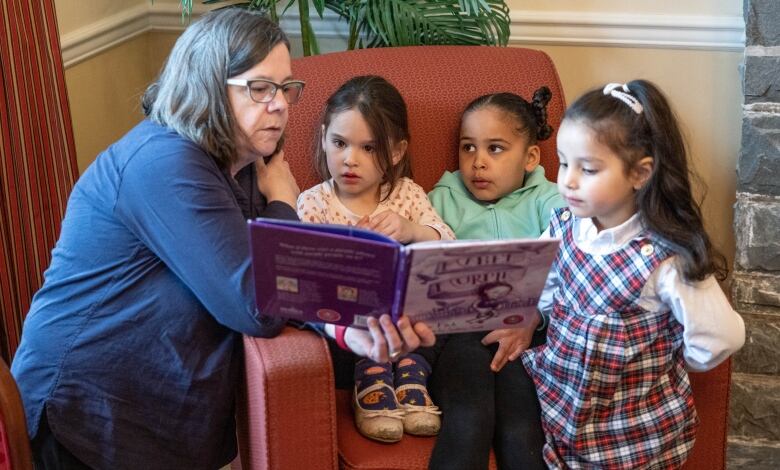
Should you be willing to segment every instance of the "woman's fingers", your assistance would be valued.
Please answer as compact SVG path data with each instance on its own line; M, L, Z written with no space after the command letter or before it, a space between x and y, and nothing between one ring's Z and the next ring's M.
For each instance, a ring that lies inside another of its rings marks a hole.
M283 150L279 150L279 151L272 155L268 161L270 162L268 163L275 162L286 162L285 155Z
M379 321L374 317L368 319L367 323L372 340L372 346L368 352L368 357L377 362L383 363L388 361L387 342Z
M403 352L404 342L399 335L396 327L393 323L389 315L385 314L380 317L379 322L382 328L387 344L389 355L399 351Z
M397 330L400 335L404 352L407 353L412 351L419 347L420 341L416 333L412 327L407 317L402 316L396 324Z
M290 169L288 162L285 160L283 151L279 151L271 157L267 163L263 163L263 159L258 159L256 163L257 175L257 185L258 189L265 197L269 201L279 200L286 203L292 207L296 206L297 200L300 190Z
M417 322L412 325L411 326L413 330L410 334L412 334L417 338L418 342L418 346L426 347L430 347L434 345L436 341L436 336L427 324L423 322ZM404 317L403 320L408 324L410 324L409 320Z
M425 323L419 322L413 325L406 316L402 316L397 324L393 324L390 316L386 314L378 318L370 317L367 321L368 331L349 328L345 340L355 353L369 358L377 362L386 362L393 359L393 353L406 354L422 346L434 346L436 339L435 335Z
M433 346L436 341L436 336L427 324L423 322L416 322L413 326L408 318L404 314L397 323L398 330L401 334L405 347L406 352L410 352L422 346L427 347Z

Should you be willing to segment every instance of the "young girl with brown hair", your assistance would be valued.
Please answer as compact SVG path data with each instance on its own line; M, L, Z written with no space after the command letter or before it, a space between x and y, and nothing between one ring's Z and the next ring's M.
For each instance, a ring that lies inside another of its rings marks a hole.
M411 158L407 150L410 139L405 102L396 88L381 76L358 76L344 83L327 101L321 126L320 145L315 157L315 163L324 182L302 193L298 200L298 215L305 222L348 224L371 229L403 243L455 238L452 232L431 206L423 189L411 180ZM385 442L399 441L405 432L417 435L433 435L439 431L439 412L432 402L426 388L430 365L421 355L412 353L402 356L398 350L396 355L391 354L391 362L378 363L366 358L355 365L353 404L357 426L360 432L370 438ZM344 349L350 349L350 339L355 329L325 325L324 330ZM345 361L349 367L354 358L348 356Z

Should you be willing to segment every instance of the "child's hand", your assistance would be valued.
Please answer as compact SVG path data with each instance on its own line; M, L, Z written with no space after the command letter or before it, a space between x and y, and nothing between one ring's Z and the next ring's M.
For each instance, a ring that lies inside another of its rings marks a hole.
M356 228L357 227L367 229L369 228L370 217L368 215L366 215L362 217L355 223Z
M390 210L386 210L372 217L365 216L358 221L356 226L369 229L383 234L401 243L405 244L415 242L440 239L439 233L431 227L417 224L409 220Z
M500 371L507 362L516 360L519 356L531 343L533 335L535 330L535 326L531 327L526 327L502 329L494 330L484 336L481 342L486 346L493 343L498 342L499 345L490 366L494 372Z
M415 226L417 225L389 209L369 218L365 217L358 222L358 226L362 226L365 228L376 231L404 244L414 241L415 231ZM367 221L362 225L364 219Z

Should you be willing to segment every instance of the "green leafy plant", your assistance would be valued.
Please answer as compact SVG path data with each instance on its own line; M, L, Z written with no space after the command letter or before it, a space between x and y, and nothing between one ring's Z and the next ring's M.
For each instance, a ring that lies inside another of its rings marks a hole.
M509 37L509 9L503 0L276 0L253 0L234 4L244 7L266 11L275 22L297 3L304 55L319 54L316 36L311 24L310 5L322 19L326 9L334 12L349 25L348 49L376 47L442 44L489 45L506 45ZM182 13L188 17L192 12L193 0L181 0ZM203 4L220 3L226 0L203 0Z

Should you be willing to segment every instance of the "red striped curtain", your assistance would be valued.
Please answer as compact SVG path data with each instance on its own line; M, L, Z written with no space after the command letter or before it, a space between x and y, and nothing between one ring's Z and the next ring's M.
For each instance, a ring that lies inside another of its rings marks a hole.
M18 345L23 319L29 309L31 298L42 283L42 275L50 260L50 252L57 240L67 198L78 175L57 25L53 0L0 0L0 329L0 353L9 363Z

